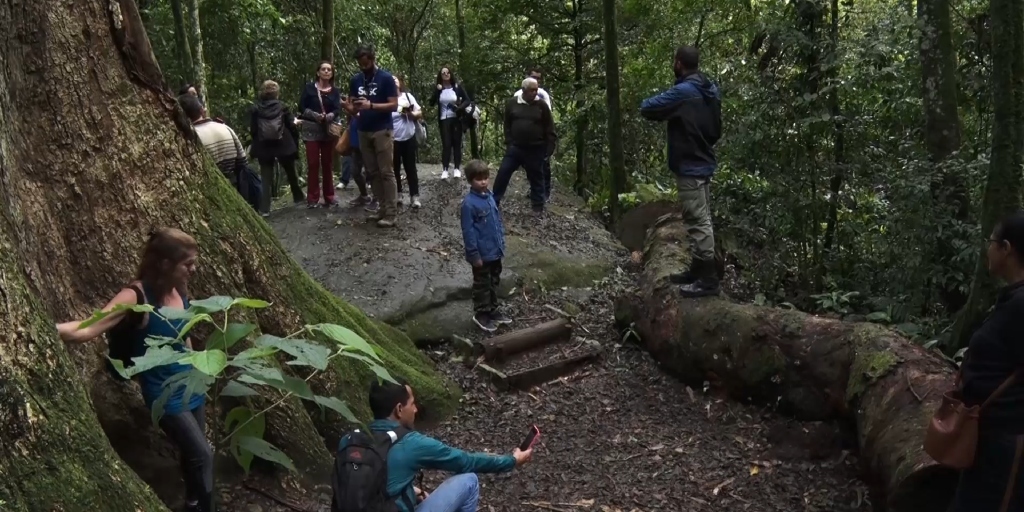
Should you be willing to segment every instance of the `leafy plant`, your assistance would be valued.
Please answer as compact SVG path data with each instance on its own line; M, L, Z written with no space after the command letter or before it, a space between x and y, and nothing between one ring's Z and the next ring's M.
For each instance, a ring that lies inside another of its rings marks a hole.
M851 312L851 300L859 295L859 292L854 291L852 292L833 291L829 292L810 296L816 300L816 305L820 310L828 312L833 312L841 314L847 314Z
M394 382L371 345L356 333L340 325L330 324L307 325L284 338L268 334L255 335L258 325L232 322L231 317L245 316L238 309L261 309L269 307L270 303L255 299L215 296L205 299L192 301L188 309L162 307L158 309L149 304L117 307L108 312L97 312L81 326L86 327L117 311L130 310L184 323L175 337L150 336L145 341L147 348L144 356L132 358L134 365L126 368L120 360L110 360L122 377L130 378L148 370L174 364L183 364L191 367L166 381L161 395L152 406L152 417L155 424L163 416L167 399L183 388L183 401L187 403L196 393L209 394L214 410L222 397L233 397L244 401L261 395L259 388L270 388L284 393L279 399L258 410L248 405L239 405L228 411L223 424L223 433L215 430L214 449L218 450L225 441L235 460L248 473L254 458L264 459L295 471L295 466L288 456L264 439L267 412L294 396L334 411L351 423L359 422L348 406L338 398L316 395L308 384L311 379L328 368L331 360L337 357L353 358L365 364L378 378ZM204 350L194 350L185 344L189 334L200 324L209 324L213 329ZM282 353L292 358L285 364L295 367L307 367L311 370L304 379L288 375L275 364L275 357ZM243 341L249 346L239 351L231 350Z

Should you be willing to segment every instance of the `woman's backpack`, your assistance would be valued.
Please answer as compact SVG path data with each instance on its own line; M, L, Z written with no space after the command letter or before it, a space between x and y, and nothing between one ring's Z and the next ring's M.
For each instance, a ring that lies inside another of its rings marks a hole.
M145 313L128 310L119 322L107 332L108 348L108 359L106 365L109 372L118 380L125 380L109 360L118 360L126 368L135 365L131 358L135 356L135 343L138 330L141 326ZM143 291L138 285L133 284L129 287L136 293L136 304L146 304L147 300Z

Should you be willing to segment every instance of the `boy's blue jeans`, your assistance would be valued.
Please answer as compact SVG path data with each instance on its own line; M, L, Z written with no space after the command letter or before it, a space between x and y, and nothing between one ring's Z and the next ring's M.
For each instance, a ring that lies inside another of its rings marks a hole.
M467 473L454 476L446 480L437 488L421 503L416 507L415 512L476 512L479 500L479 484L477 475L473 473Z

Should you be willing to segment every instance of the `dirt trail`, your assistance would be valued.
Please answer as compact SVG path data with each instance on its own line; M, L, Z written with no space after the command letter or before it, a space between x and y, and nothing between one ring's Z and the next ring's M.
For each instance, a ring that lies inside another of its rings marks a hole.
M516 320L511 329L525 328L558 317L551 307L577 315L573 339L505 363L506 369L539 365L587 346L601 346L605 356L597 363L528 391L498 392L478 368L467 367L449 345L427 348L428 354L465 389L464 403L455 417L427 429L431 435L468 450L506 452L518 443L530 424L538 424L544 435L531 464L509 475L482 475L482 511L751 511L807 511L850 512L871 510L867 487L857 479L857 458L846 450L845 436L832 425L793 422L765 409L717 399L714 390L691 389L661 371L647 353L621 339L613 327L612 302L622 289L632 285L631 264L623 250L614 251L573 199L556 194L550 214L539 222L529 214L522 177L517 175L503 212L509 239L519 238L543 245L575 262L610 258L612 264L598 276L586 276L569 286L537 286L519 276L505 305ZM284 244L311 275L337 294L379 316L394 314L415 299L467 286L470 276L462 257L456 210L466 185L458 182L440 182L437 167L422 166L423 210L403 212L398 229L383 231L362 221L362 209L310 210L283 209L269 219ZM469 318L468 302L451 302L457 318ZM428 488L437 485L446 475L427 473ZM345 202L355 194L347 190L340 195Z

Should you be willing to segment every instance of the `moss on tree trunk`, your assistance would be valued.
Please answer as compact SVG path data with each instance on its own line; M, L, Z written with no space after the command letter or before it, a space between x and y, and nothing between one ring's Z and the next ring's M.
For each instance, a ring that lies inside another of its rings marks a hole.
M709 380L727 390L735 398L777 406L782 411L806 420L844 419L857 427L861 457L866 471L884 493L891 511L944 510L958 475L935 464L922 450L924 429L943 392L952 384L953 371L942 359L879 325L829 320L794 311L737 304L724 299L684 300L666 278L688 260L685 228L678 216L665 216L652 228L646 246L638 296L621 299L618 317L633 321L645 347L667 368L691 383Z
M159 226L178 226L196 237L201 249L199 273L190 285L193 298L217 294L263 298L275 304L256 316L262 332L285 335L308 323L330 322L347 326L374 344L390 371L410 379L429 417L443 417L452 411L459 393L402 334L362 314L312 281L286 253L270 229L243 201L197 146L164 84L132 0L87 0L75 2L0 0L0 61L4 62L0 75L0 225L0 310L4 310L0 339L9 340L0 349L0 444L4 451L0 509L85 511L160 510L160 502L112 451L99 424L115 429L109 440L120 454L149 454L162 439L130 387L109 379L101 363L106 347L101 341L67 349L57 338L52 322L89 315L131 279L149 229ZM329 461L324 439L330 444L346 426L337 414L314 409L311 415L299 401L290 401L268 420L268 439L284 446L303 474L321 474ZM311 383L318 394L340 397L366 418L365 392L371 377L361 366L338 359L329 371ZM151 485L178 478L151 469L168 465L154 452L152 458L124 456Z

